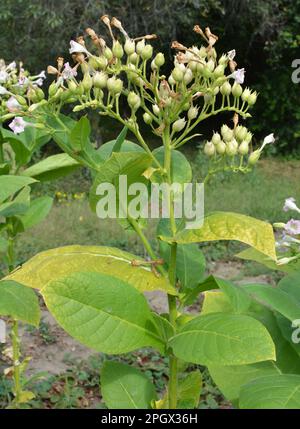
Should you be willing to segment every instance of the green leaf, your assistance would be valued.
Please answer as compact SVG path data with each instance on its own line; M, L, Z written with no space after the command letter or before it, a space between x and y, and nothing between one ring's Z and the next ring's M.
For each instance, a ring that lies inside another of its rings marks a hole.
M46 196L40 197L32 201L29 208L24 215L20 216L19 217L23 225L25 230L30 228L38 224L47 217L52 207L53 202L53 198Z
M14 281L10 281L2 280L0 283L0 314L14 318L30 324L35 326L39 326L40 316L40 311L39 306L38 299L36 295L33 290L29 289L23 285Z
M30 194L31 190L29 186L25 186L12 201L1 204L0 205L0 216L5 217L10 217L25 213L28 210L30 202Z
M281 315L275 312L275 316L278 327L280 331L284 338L296 353L297 353L298 357L299 366L300 367L300 334L299 326L298 324L300 319L296 319L295 322L298 320L297 326L293 325L290 321ZM300 368L299 367L299 373L300 372ZM295 372L297 371L292 371Z
M7 199L12 196L26 186L36 182L36 180L32 178L19 176L7 175L4 175L0 176L0 203L4 202Z
M296 375L278 375L274 376L270 376L256 379L242 387L239 405L241 409L300 409L300 376Z
M198 407L199 403L202 386L202 380L201 371L197 370L184 375L184 376L178 380L178 402L177 409L194 409Z
M212 277L212 275L208 277L203 281L197 285L194 289L190 290L186 290L182 297L182 301L183 301L185 305L192 305L200 293L204 293L204 292L216 289L218 289L218 286L213 275Z
M89 145L90 141L91 128L89 120L86 116L82 116L80 119L72 129L70 135L70 142L73 149L80 151L84 151L88 145Z
M217 288L221 289L225 294L228 298L233 309L234 313L242 313L246 312L249 308L251 304L251 300L244 289L244 286L238 286L226 280L221 279L217 278L214 278Z
M172 149L171 166L171 179L173 183L181 183L179 184L190 183L192 180L192 169L190 164L185 156L180 152ZM159 147L153 151L153 155L157 158L161 165L164 165L164 161L165 151L164 147ZM155 183L160 183L164 181L162 177L155 172L151 178Z
M256 320L250 317L242 315L218 313L206 315L195 318L182 327L174 337L170 339L170 344L176 356L185 361L205 365L241 365L276 359L275 348L271 336L263 325Z
M253 284L243 286L245 291L249 294L249 296L262 304L267 307L278 312L283 315L291 321L293 321L300 318L300 300L297 302L294 297L278 287L275 288L268 285Z
M156 393L153 385L147 377L136 368L118 362L106 361L103 366L101 373L101 391L105 402L109 409L147 409L151 408L151 402L156 399Z
M35 178L40 181L46 181L55 180L58 178L65 176L79 168L81 165L67 154L58 154L49 157L43 160L23 171L22 175Z
M49 282L60 278L75 272L87 271L113 275L113 276L125 281L140 291L147 291L160 290L175 295L176 291L169 283L167 278L163 276L157 277L153 274L149 265L143 266L132 266L132 260L142 263L143 259L129 253L113 248L102 246L66 246L41 252L24 264L22 268L9 275L8 278L18 281L26 286L39 289L44 287Z
M163 341L167 343L169 339L173 336L174 336L175 332L173 325L164 317L154 312L152 312L153 319L159 333Z
M264 254L276 260L275 241L273 230L271 225L265 222L241 214L222 212L217 212L205 217L204 224L200 229L188 229L178 233L174 239L166 237L160 237L163 241L171 242L175 241L179 244L183 244L199 242L204 242L226 240L230 240L239 241L249 245Z
M269 376L281 374L280 370L276 366L274 362L268 361L249 365L233 366L219 366L209 365L208 368L210 374L214 382L229 401L237 403L239 396L241 387L245 384L259 377Z
M101 145L97 152L99 153L101 157L105 160L108 160L112 154L114 150L113 150L116 144L116 140L113 140L108 142ZM132 152L145 153L144 149L140 146L139 145L128 140L125 140L122 145L119 151L120 152Z
M125 141L125 139L127 135L128 129L126 125L122 130L118 137L117 138L115 144L114 144L112 152L120 152L122 146Z
M272 270L274 270L288 273L292 273L300 269L300 261L297 261L291 264L285 265L278 265L272 258L267 256L253 248L249 248L244 250L236 255L235 256L239 258L244 260L253 261L261 264Z
M294 273L287 276L280 280L279 284L278 285L279 289L283 291L293 298L298 302L296 303L300 303L300 273L299 271L296 273Z
M201 314L203 315L207 315L213 313L222 313L220 312L228 313L232 313L233 311L233 307L228 297L224 292L220 291L208 291L204 292L204 299Z
M145 297L129 284L113 276L96 273L82 272L84 273L74 273L68 276L49 283L41 290L48 308L61 326L72 336L83 344L97 351L109 354L117 354L126 353L147 346L151 346L163 351L165 346L156 330L155 324Z

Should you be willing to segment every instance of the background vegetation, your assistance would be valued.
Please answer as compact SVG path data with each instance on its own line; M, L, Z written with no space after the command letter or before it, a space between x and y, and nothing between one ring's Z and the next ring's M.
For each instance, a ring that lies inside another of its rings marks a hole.
M159 36L157 47L171 57L170 41L176 39L181 40L186 44L196 42L198 37L192 32L193 24L198 23L204 27L209 25L214 33L220 36L220 50L228 51L234 47L238 52L239 66L247 68L247 83L260 92L259 101L253 114L252 127L259 138L273 131L280 137L273 151L289 155L299 153L300 127L300 114L299 89L291 80L292 69L291 64L294 59L299 58L300 30L300 0L101 0L21 0L2 0L0 12L0 56L8 60L17 59L23 60L32 71L43 69L48 64L53 64L57 56L62 54L67 55L69 40L83 33L87 26L92 27L101 34L105 29L100 23L99 17L105 13L119 17L124 23L130 35L141 35L156 32Z

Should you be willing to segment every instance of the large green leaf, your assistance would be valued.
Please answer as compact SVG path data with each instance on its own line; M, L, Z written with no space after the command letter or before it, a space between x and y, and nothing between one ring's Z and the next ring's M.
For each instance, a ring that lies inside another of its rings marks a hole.
M233 313L234 310L232 305L228 297L224 292L219 290L215 291L209 291L209 290L204 292L204 299L201 314L204 315L215 313L220 313L222 312L227 313Z
M177 409L192 409L197 408L199 403L202 386L202 378L201 373L198 369L194 371L184 375L183 377L179 378L178 385L178 402Z
M229 401L237 403L242 385L243 385L257 378L272 375L276 375L281 374L280 370L276 367L275 362L270 361L248 365L234 366L219 366L209 365L208 368L210 374L214 382Z
M101 145L97 152L99 153L104 160L108 160L109 158L112 154L114 150L117 140L112 140ZM145 153L144 149L140 146L139 145L128 140L124 140L124 141L121 146L119 152L134 152Z
M300 409L300 376L296 375L276 375L256 379L242 387L239 405L241 409Z
M174 241L180 244L226 240L230 240L239 241L247 244L275 260L276 259L275 240L273 230L271 225L265 222L240 214L224 212L217 212L205 217L204 224L200 229L187 229L178 233L176 237L173 239L169 237L160 237L163 241L172 242Z
M29 208L24 215L19 216L19 220L20 219L25 230L30 228L38 224L47 217L52 207L53 202L53 198L47 196L43 196L35 199L31 203Z
M48 308L61 326L73 337L88 347L109 354L117 354L126 353L147 346L151 346L163 351L164 344L157 331L150 309L144 296L129 284L113 276L88 272L70 274L69 276L48 283L41 291Z
M7 199L12 196L23 188L37 181L33 178L27 177L8 175L3 175L1 176L0 177L0 203L5 201Z
M39 325L40 317L40 311L39 306L38 299L36 295L33 290L29 289L23 285L18 283L14 281L8 281L2 280L0 283L0 315L9 316L27 323L37 326Z
M118 362L106 361L101 371L101 393L106 404L109 409L147 409L151 408L151 403L156 397L155 389L148 377L135 368Z
M275 288L268 285L252 284L244 285L244 290L254 299L261 303L267 307L277 311L291 321L293 321L300 318L300 300L297 302L294 297L278 287Z
M171 178L173 183L180 183L178 184L190 183L192 180L192 169L190 164L185 156L180 152L172 149L171 160ZM164 147L159 147L153 151L153 155L157 158L161 165L164 165L165 150ZM156 173L154 173L151 179L156 183L160 183L164 181L164 179Z
M79 151L84 150L85 150L88 145L90 144L90 140L91 128L90 123L87 117L86 116L82 116L71 131L70 134L70 141L71 145L74 149Z
M32 177L40 181L47 181L54 180L58 178L62 177L76 170L80 165L77 161L72 158L67 154L58 154L49 157L24 170L22 174L25 176Z
M97 189L100 184L105 183L110 183L115 186L117 199L117 210L123 201L120 202L118 198L119 188L119 176L122 175L127 176L127 181L128 187L134 183L141 183L146 184L147 180L143 175L144 171L151 165L152 160L150 156L145 153L125 152L121 152L117 153L113 153L111 157L103 164L101 170L96 176L90 192L90 205L93 211L96 211L97 204L100 198L97 194ZM134 198L132 197L128 197L128 202Z
M167 293L176 295L176 291L169 283L168 279L163 276L158 277L154 275L148 265L144 266L132 266L132 260L142 263L143 259L129 253L113 248L102 246L66 246L41 252L24 264L22 268L9 275L8 278L15 280L29 287L40 289L50 282L75 272L88 271L106 274L110 274L130 284L140 291L146 291L161 290Z
M296 300L299 305L300 301L300 271L296 272L298 273L294 273L287 276L280 280L280 281L278 285L279 289L283 291Z
M255 319L248 316L232 314L216 313L198 317L192 320L182 327L174 337L170 339L170 344L176 356L183 360L194 363L205 365L241 365L276 359L275 352L275 347L270 335L264 326Z

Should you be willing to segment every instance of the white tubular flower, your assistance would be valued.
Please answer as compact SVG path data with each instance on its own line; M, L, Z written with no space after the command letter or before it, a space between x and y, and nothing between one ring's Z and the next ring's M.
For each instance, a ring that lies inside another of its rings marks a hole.
M9 71L15 70L17 66L15 61L11 62L7 67L6 70Z
M9 76L9 74L5 71L1 70L3 71L0 71L0 83L5 83L7 80Z
M73 78L77 76L77 71L70 66L69 62L68 62L64 64L64 69L62 73L62 75L63 79L68 80Z
M232 50L227 53L227 56L229 60L233 61L236 55L236 50L234 49Z
M300 258L298 256L294 256L294 257L287 258L283 258L277 261L277 265L280 266L289 264L289 263L298 259Z
M234 72L230 77L234 79L236 83L242 85L244 83L245 79L245 74L246 72L244 68L243 69L239 69Z
M4 95L9 93L8 92L6 88L0 85L0 95Z
M22 107L15 97L11 96L7 102L6 105L10 113L11 112L16 112L22 109Z
M298 208L296 204L296 200L295 199L291 197L291 198L286 199L285 202L283 209L286 212L290 211L288 210L297 211L299 213L300 213L300 209Z
M15 134L19 134L23 132L27 126L31 125L30 124L24 121L25 120L21 117L15 117L13 121L9 124L9 126Z
M266 137L265 138L263 144L261 148L262 151L266 145L273 144L275 141L274 133L271 134Z
M89 56L91 56L91 55L85 47L79 43L73 40L71 40L70 43L70 47L69 52L70 54L77 53L84 53Z

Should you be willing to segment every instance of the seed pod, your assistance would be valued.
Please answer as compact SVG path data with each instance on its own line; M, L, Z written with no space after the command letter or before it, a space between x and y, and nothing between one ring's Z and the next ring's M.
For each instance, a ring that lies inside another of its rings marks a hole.
M250 131L249 131L246 136L245 139L245 140L249 145L251 141L252 141L253 135Z
M248 99L248 102L249 106L253 106L256 103L257 99L257 93L255 92L253 93L252 93Z
M53 81L50 85L48 89L49 96L52 97L54 96L57 90L57 86L55 82Z
M222 141L221 137L219 133L214 133L213 137L212 138L212 142L215 146L216 145Z
M130 63L136 65L138 61L138 54L136 53L134 53L130 55L129 59Z
M125 51L128 56L133 55L131 54L135 53L135 42L132 40L128 38L125 43L124 48Z
M160 107L159 109L158 105L155 104L155 106L154 104L152 108L154 113L157 117L160 113Z
M220 58L218 62L220 66L221 65L225 66L227 65L229 60L227 55L223 54Z
M203 57L203 59L207 57L207 49L203 46L202 46L199 51L199 54L202 59Z
M172 72L172 76L176 83L177 82L182 82L182 81L184 77L184 73L182 72L178 66L176 66Z
M222 65L218 65L215 69L213 73L214 77L217 78L224 76L225 67Z
M242 100L246 102L248 101L250 96L251 96L251 92L249 88L247 88L243 91L242 96Z
M141 55L143 48L144 50L145 44L145 40L143 39L137 43L136 47L136 51L138 55Z
M215 155L216 151L216 149L213 143L211 142L207 142L204 147L204 152L206 156L211 157Z
M151 115L146 112L143 114L143 119L146 124L148 125L152 123L152 119Z
M184 75L184 81L186 85L189 85L192 81L194 77L193 78L193 74L192 71L188 68L187 68Z
M191 106L188 111L188 119L191 120L195 120L198 115L198 108L193 106Z
M240 145L238 149L239 154L243 156L247 155L249 151L249 144L245 141L243 141Z
M106 87L108 78L107 74L103 72L97 72L93 77L93 83L96 88L101 88L101 89Z
M105 70L107 68L108 62L107 58L104 56L102 56L97 58L98 68L101 70Z
M92 87L93 83L93 81L89 73L86 73L84 76L83 80L82 81L83 87L85 91L89 91Z
M158 68L162 67L165 63L165 58L163 53L158 53L155 58L154 60L156 65Z
M247 128L242 126L238 125L235 130L235 138L240 142L244 141L246 139L247 133L248 132Z
M232 88L229 82L228 81L226 82L221 86L220 90L221 94L225 96L229 96L231 94L232 90Z
M239 98L242 94L243 90L241 85L237 83L234 83L233 87L232 88L232 93L234 97Z
M118 79L114 78L116 77L112 77L107 80L107 87L109 91L112 95L116 95L121 93L123 88L123 84L122 80Z
M168 81L171 86L176 84L176 82L171 74L168 79Z
M248 162L249 165L255 165L258 161L261 155L261 151L259 150L254 151L249 157Z
M72 94L76 93L77 88L77 84L72 80L68 80L68 87L70 91Z
M228 128L226 131L222 132L222 135L225 142L227 143L233 140L234 136L234 134L233 130L232 130Z
M109 47L105 47L104 54L105 58L109 61L113 58L113 54L111 49Z
M114 56L119 59L123 58L124 52L123 48L119 41L115 41L113 45L112 51Z
M217 153L221 155L224 155L226 151L226 144L222 141L220 141L216 146Z
M136 92L131 91L129 94L127 99L128 103L132 110L136 111L140 106L141 102L140 96L135 93Z
M231 157L235 156L237 154L238 148L237 148L235 143L232 141L231 141L227 143L226 150L226 154Z
M187 121L183 118L181 118L179 119L173 123L173 127L172 127L174 132L176 132L176 133L181 131L185 128L186 122Z
M148 60L152 57L153 53L153 48L152 46L148 44L149 45L147 45L143 48L141 52L141 56L143 60Z
M188 66L192 71L193 72L195 73L197 71L197 67L198 63L195 61L190 61L188 64Z

